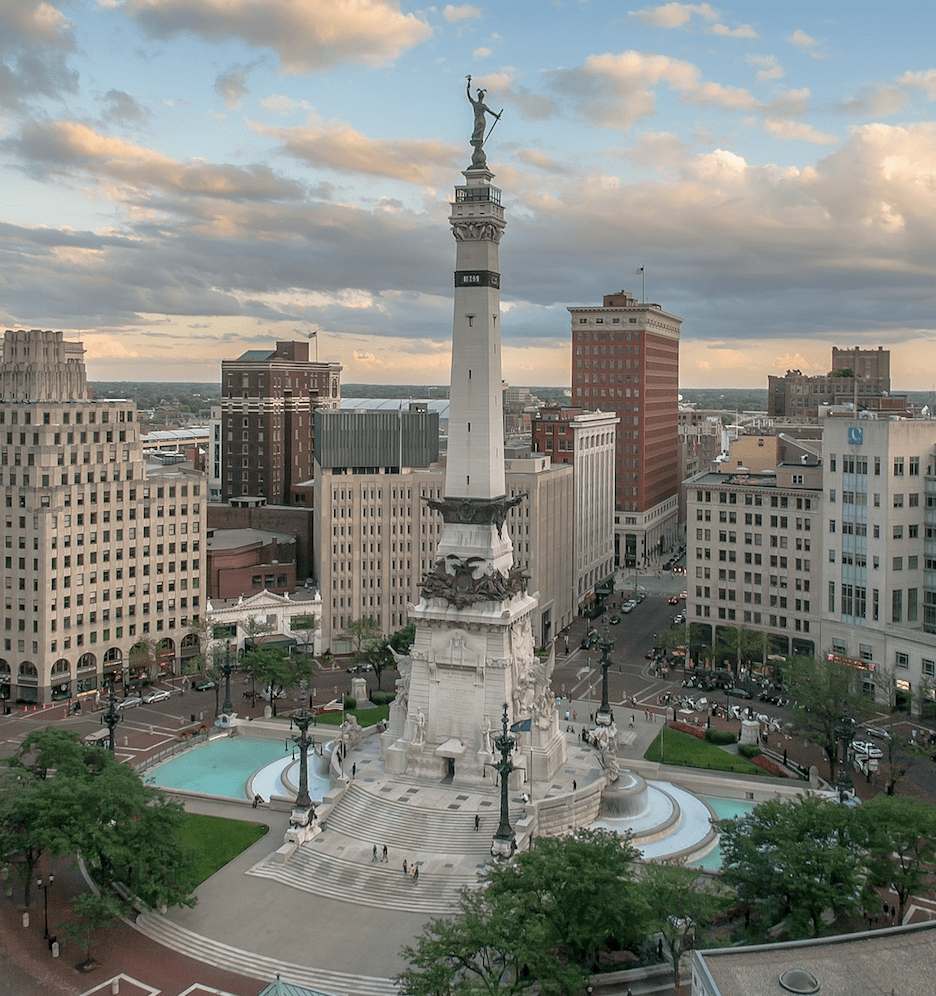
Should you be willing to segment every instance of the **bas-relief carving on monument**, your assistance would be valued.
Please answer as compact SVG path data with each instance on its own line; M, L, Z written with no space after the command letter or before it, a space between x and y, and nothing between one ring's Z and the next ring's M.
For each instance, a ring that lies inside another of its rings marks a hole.
M452 630L433 633L429 664L431 675L434 680L439 680L438 665L448 668L470 669L474 671L475 683L483 685L485 660L483 640L471 636L463 629Z
M500 227L492 223L459 222L452 224L453 237L458 241L474 241L489 240L499 243L504 233Z

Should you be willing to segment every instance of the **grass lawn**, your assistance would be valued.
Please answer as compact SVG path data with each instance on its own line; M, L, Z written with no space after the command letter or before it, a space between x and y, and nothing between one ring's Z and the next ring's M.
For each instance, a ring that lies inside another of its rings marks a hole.
M249 823L217 817L195 814L187 814L184 822L176 833L181 846L196 849L200 855L194 876L193 888L205 880L268 832L269 826L256 823Z
M366 727L374 724L381 720L387 720L389 716L389 705L364 709L358 709L346 712L345 715L355 715L360 725ZM342 711L337 711L318 714L317 721L318 725L340 725L342 721Z
M762 776L769 774L747 759L738 755L728 753L720 747L679 731L665 728L645 752L644 760L682 766ZM664 738L661 757L661 737Z

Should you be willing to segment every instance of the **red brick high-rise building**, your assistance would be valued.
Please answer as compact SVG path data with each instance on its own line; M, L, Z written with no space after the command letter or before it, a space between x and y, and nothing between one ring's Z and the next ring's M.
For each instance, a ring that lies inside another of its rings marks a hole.
M615 413L620 418L616 447L615 514L616 562L622 566L643 568L677 544L678 529L679 462L678 457L678 350L681 319L662 310L658 304L637 302L632 294L625 291L604 296L602 306L569 306L572 322L572 404L588 411L601 410Z
M313 410L318 407L339 407L341 364L309 361L309 343L304 341L277 342L275 349L247 351L235 360L222 360L221 441L222 456L221 497L223 501L242 496L265 497L269 504L291 505L294 501L293 488L313 478Z

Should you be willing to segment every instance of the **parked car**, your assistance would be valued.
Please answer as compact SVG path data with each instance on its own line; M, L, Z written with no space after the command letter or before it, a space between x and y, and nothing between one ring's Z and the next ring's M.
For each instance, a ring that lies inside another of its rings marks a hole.
M742 686L736 686L728 689L728 694L731 696L744 699L752 699L752 693Z
M883 751L873 743L868 741L852 741L852 748L856 754L863 756L874 758L883 758Z
M202 691L211 690L217 687L217 682L209 679L197 683L193 686L195 691Z
M138 696L130 696L128 697L117 701L117 708L121 710L141 705L143 700Z
M626 603L622 606L621 611L622 613L627 614L631 613L635 607L630 603Z
M684 591L680 593L679 598L683 600L687 600L687 591Z
M170 691L166 689L157 689L150 692L143 697L143 702L147 704L152 704L161 701L168 700L170 697Z
M866 728L866 732L870 735L883 740L891 740L893 735L885 728L871 726Z

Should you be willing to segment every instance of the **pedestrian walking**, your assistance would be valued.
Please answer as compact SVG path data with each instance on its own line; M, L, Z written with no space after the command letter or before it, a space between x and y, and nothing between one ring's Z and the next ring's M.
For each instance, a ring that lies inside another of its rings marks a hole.
M476 833L480 828L480 818L479 814L475 814L474 819L474 826Z
M375 843L372 850L372 863L378 863L378 851L377 846Z
M388 863L388 848L386 844L384 844L382 850L382 863Z
M413 880L414 884L418 882L419 874L419 870L418 866L414 865L413 870Z
M404 877L408 876L408 863L406 859L404 859L402 865Z
M577 791L577 780L573 779L572 785L573 791L573 792Z
M352 765L352 777L353 779L356 775L356 763L355 761Z

